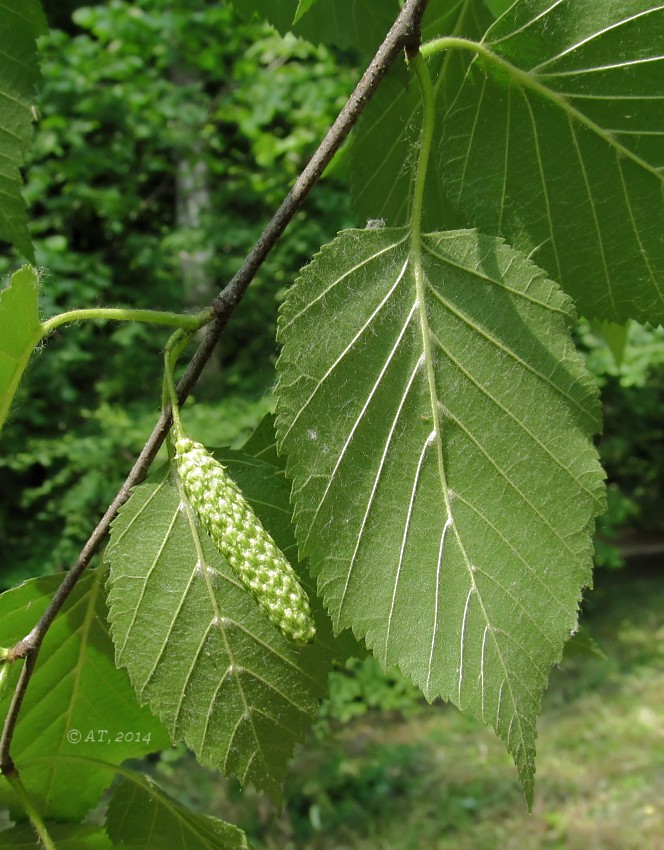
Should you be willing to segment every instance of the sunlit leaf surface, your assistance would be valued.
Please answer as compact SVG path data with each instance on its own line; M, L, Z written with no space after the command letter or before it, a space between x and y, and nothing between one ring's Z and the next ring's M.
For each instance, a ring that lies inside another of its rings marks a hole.
M12 755L22 774L24 785L43 816L66 820L79 820L95 805L112 780L112 773L82 766L78 769L69 762L48 758L54 756L88 757L118 764L129 758L137 758L171 745L163 725L146 709L140 707L125 671L116 669L113 659L113 648L108 631L103 585L104 571L92 570L82 577L44 639L37 665L25 697L12 745ZM0 646L12 646L34 627L61 581L62 576L48 576L27 581L0 596ZM20 812L13 792L5 779L0 778L0 804ZM0 706L0 718L3 722L19 671L16 663Z
M8 286L0 292L0 427L1 429L9 413L12 401L32 351L41 338L42 330L38 312L39 277L35 269L30 266L25 266L14 274Z

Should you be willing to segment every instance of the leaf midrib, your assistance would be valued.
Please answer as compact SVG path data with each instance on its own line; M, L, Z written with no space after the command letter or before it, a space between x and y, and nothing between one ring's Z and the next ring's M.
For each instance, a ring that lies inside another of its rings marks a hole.
M509 670L500 647L495 628L492 624L473 573L473 568L459 531L453 517L450 494L445 472L440 415L440 406L436 387L432 348L432 336L426 313L426 291L429 284L424 272L421 258L423 243L417 226L411 240L409 258L412 265L415 285L415 295L419 316L423 350L434 428L428 439L435 440L436 445L438 472L446 511L446 519L439 554L438 570L442 569L444 554L445 532L451 527L464 563L470 583L463 620L459 652L460 656L458 679L457 704L462 708L462 699L464 640L467 610L472 597L476 596L485 624L485 635L488 628L492 638L496 655L502 668L511 700L512 717L510 723L510 730L516 717L520 738L519 748L526 748L526 741L520 714L516 709L517 702L513 689ZM430 652L430 662L434 655L437 633L434 627ZM483 655L482 657L482 681L484 681ZM428 677L430 683L431 667L430 663ZM438 597L438 582L436 588L436 600Z
M187 498L179 476L176 479L181 502L185 505L187 521L195 545L199 566L204 577L206 588L214 615L213 624L217 626L222 637L226 654L228 658L228 666L213 696L213 702L228 672L232 674L242 702L243 710L229 740L224 762L224 771L226 766L236 732L243 721L250 722L255 745L254 752L259 752L264 766L268 765L260 744L260 739L249 709L249 704L240 677L241 666L237 662L228 638L214 590L210 583L209 568L200 538L198 529L193 510ZM200 748L203 752L208 731L210 718L212 711L208 711L203 731ZM180 700L184 701L184 684ZM193 668L193 663L190 672Z
M522 69L508 61L490 48L489 43L479 42L458 37L447 37L436 41L447 47L474 52L476 55L471 66L480 57L499 68L523 88L531 91L558 108L571 119L576 120L604 141L608 146L652 175L660 182L664 182L664 176L661 171L615 139L611 134L574 106L561 94L540 82L528 71Z
M568 393L559 388L547 377L532 366L509 347L504 345L495 337L475 323L463 312L455 307L434 288L429 286L432 293L445 309L466 325L474 332L483 337L493 346L501 351L544 383L568 402L588 419L589 415L580 402ZM444 257L435 254L441 261L445 261ZM593 428L596 424L594 420L589 423Z

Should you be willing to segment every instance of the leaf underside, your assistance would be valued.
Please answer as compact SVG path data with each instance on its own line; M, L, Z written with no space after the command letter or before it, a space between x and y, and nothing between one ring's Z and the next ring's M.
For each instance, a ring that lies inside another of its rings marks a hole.
M630 318L653 322L664 321L664 98L664 7L649 0L629 0L623 3L589 3L584 0L526 0L514 4L493 26L481 0L459 0L436 15L429 6L423 39L452 35L480 41L476 52L470 44L451 48L429 61L435 90L438 154L428 169L423 219L425 229L471 226L506 238L511 244L529 254L574 297L582 313L621 323ZM390 227L408 223L411 175L421 97L414 79L397 63L374 96L355 131L351 148L352 204L356 213L368 219L383 218Z
M439 695L494 726L515 759L528 799L532 798L536 718L551 665L560 659L564 643L575 627L581 590L591 579L593 517L603 508L603 477L591 439L600 422L596 390L569 338L573 318L569 299L536 266L497 239L468 231L428 234L413 251L406 229L345 231L306 267L282 307L278 332L284 347L279 362L277 433L280 451L287 452L300 557L307 556L335 628L352 627L386 667L396 664L432 699Z
M148 777L136 775L132 781L124 778L115 790L106 815L106 827L114 846L135 850L166 848L171 850L247 850L248 846L244 833L236 827L218 819L197 813L185 807L167 794Z
M399 11L399 3L395 0L382 0L378 3L373 0L318 0L314 3L308 3L308 11L294 21L300 6L307 6L297 0L232 0L238 11L247 14L256 13L271 24L281 33L292 32L297 36L317 44L333 45L340 48L349 48L371 55L385 36Z
M214 766L279 798L280 784L293 749L317 712L319 698L324 696L332 656L331 629L321 609L317 618L318 636L312 645L297 647L266 619L202 528L190 522L174 472L165 467L135 490L113 525L107 557L111 567L109 597L110 614L117 664L126 667L137 693L167 725L174 740L184 740L202 763ZM274 467L241 453L217 454L283 552L293 560L296 551L289 520L287 483Z
M112 773L82 766L80 771L67 760L58 761L58 756L101 759L112 764L119 764L128 758L137 758L171 745L164 726L145 709L139 706L125 671L116 669L113 659L113 648L108 631L103 586L104 571L92 570L81 578L44 640L37 665L25 697L12 745L12 753L27 791L44 818L78 821L95 805L112 779ZM0 646L12 646L32 629L61 582L61 575L29 580L0 596ZM0 777L0 804L23 816L10 786ZM0 705L0 722L4 719L19 669L11 669L11 678ZM97 733L106 730L102 739Z
M272 465L280 469L286 465L284 459L278 456L276 446L276 439L274 425L274 413L267 413L259 423L242 448L244 452L254 457Z
M32 244L27 225L27 210L21 194L22 183L20 171L32 139L32 106L35 96L35 88L39 75L36 38L47 30L46 22L38 0L3 0L0 17L0 42L2 46L0 53L0 239L10 242L29 260L34 261Z
M58 850L114 850L114 846L105 831L100 827L76 824L65 824L46 822L48 832ZM39 840L32 823L25 823L0 832L0 848L10 848L10 850L42 850L43 846Z
M38 301L39 279L36 270L29 266L25 266L13 275L9 285L0 292L0 430L4 424L8 416L12 401L33 349L41 339L42 331L38 313Z
M487 31L483 41L491 55L476 57L455 103L445 117L438 164L448 198L463 215L462 223L506 237L511 244L533 255L537 262L574 297L582 313L621 323L630 318L653 322L664 321L664 56L664 6L651 0L593 3L582 0L525 0L516 4Z
M311 8L317 0L299 0L293 21L294 24L298 22Z

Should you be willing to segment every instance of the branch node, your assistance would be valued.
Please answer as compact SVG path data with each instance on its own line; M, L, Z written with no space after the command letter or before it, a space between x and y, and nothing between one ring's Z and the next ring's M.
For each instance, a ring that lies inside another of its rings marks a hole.
M0 765L0 775L4 776L9 780L18 776L18 772L14 762L10 755L5 762Z
M29 650L25 638L18 642L15 646L11 647L8 652L6 658L6 663L10 664L17 660L25 658L26 655Z

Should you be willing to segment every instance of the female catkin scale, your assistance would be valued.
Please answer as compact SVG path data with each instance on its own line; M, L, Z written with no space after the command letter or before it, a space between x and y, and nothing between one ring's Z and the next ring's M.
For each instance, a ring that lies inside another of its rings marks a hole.
M270 620L294 641L306 643L312 640L315 634L315 627L307 596L291 566L257 517L237 486L228 475L224 467L209 454L204 447L179 430L174 430L177 467L185 494L199 519L219 550Z

